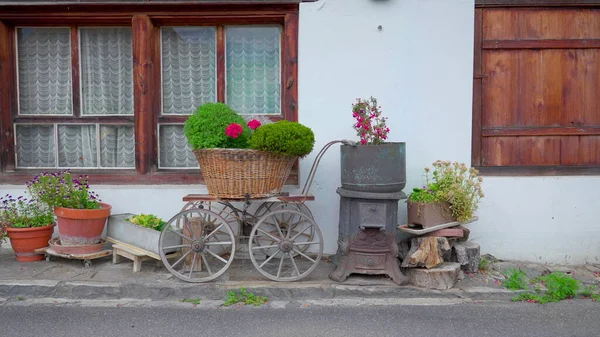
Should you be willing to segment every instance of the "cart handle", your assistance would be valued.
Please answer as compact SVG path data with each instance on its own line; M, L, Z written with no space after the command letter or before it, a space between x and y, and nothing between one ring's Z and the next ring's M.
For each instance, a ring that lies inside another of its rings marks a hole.
M357 142L349 140L335 140L326 144L320 151L317 155L313 163L306 181L304 186L302 190L302 194L305 198L307 196L313 181L316 174L316 170L325 152L333 145L337 143L341 143L345 145L353 146L357 146Z

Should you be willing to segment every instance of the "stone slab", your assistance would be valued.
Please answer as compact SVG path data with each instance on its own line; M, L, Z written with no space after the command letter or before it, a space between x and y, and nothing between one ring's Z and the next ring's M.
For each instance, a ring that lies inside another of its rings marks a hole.
M479 268L480 256L480 246L472 241L468 241L464 242L458 243L453 246L453 261L458 262L461 266L461 268L464 272L473 273L477 272Z
M457 284L460 268L460 264L456 263L446 262L432 269L412 268L407 270L406 273L408 276L411 283L416 286L431 289L435 289L444 290L452 288Z

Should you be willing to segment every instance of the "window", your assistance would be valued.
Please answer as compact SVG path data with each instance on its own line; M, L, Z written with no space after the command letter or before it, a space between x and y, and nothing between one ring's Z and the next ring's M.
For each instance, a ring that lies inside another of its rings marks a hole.
M476 9L475 65L473 127L473 165L488 174L600 174L600 65L598 61L600 57L600 7L585 8L520 8L516 7Z
M224 102L240 113L246 115L266 115L275 120L282 119L296 120L297 28L298 9L296 5L215 6L190 6L187 12L178 7L176 12L166 14L163 7L151 5L136 7L147 10L141 16L115 6L105 13L85 12L86 6L79 6L84 14L78 17L62 11L60 6L46 6L43 20L33 14L41 8L22 7L18 17L0 13L0 47L0 76L0 80L19 84L13 88L6 86L0 88L7 99L0 99L0 128L8 132L0 136L0 183L20 183L42 170L72 169L81 171L106 183L197 183L202 180L196 159L187 142L183 129L186 118L205 102ZM235 14L225 15L226 9L236 9ZM32 19L27 19L27 11L31 11ZM298 175L292 174L292 184Z

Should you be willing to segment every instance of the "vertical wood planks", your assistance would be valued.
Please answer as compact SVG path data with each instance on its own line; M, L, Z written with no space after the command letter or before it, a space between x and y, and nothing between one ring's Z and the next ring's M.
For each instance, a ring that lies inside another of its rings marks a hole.
M16 88L17 84L16 80L15 71L14 32L14 28L10 27L3 22L0 22L0 172L4 172L13 170L15 165L14 158L15 148L14 144L12 118L16 110Z
M154 39L154 27L149 17L145 15L134 15L132 20L133 42L133 59L134 95L135 127L136 169L138 174L145 174L149 172L151 165L151 157L153 145L153 128L155 124L153 97L154 97L153 82L154 73L153 70L153 58L155 42Z
M282 47L283 51L282 56L282 93L281 97L282 101L282 114L285 119L293 121L298 121L298 64L298 26L299 22L298 13L294 13L286 14L285 19L282 43Z

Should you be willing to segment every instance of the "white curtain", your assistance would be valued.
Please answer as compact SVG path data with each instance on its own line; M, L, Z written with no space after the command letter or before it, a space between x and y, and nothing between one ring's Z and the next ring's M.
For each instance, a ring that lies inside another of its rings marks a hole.
M72 114L71 60L70 35L70 28L17 28L19 95L19 114L26 115L67 115Z
M163 86L162 91L163 95L162 114L191 114L203 103L216 101L216 29L212 27L164 27L161 29L162 35L162 80Z
M96 124L89 125L57 125L58 135L58 167L97 167L97 145Z
M103 167L135 168L135 150L134 129L133 125L100 125L100 139L101 165Z
M227 103L237 112L243 114L281 114L280 89L280 62L281 28L277 26L249 27L244 26L242 27L226 27L226 69Z
M131 28L80 28L81 62L82 110L82 115L133 115L133 82L132 33Z
M28 125L18 124L15 126L16 138L16 152L17 158L16 163L17 167L23 168L46 167L56 167L56 162L54 140L54 125Z
M159 130L159 155L160 157L159 168L195 168L199 167L197 160L188 143L184 133L184 129L183 125L160 125Z

